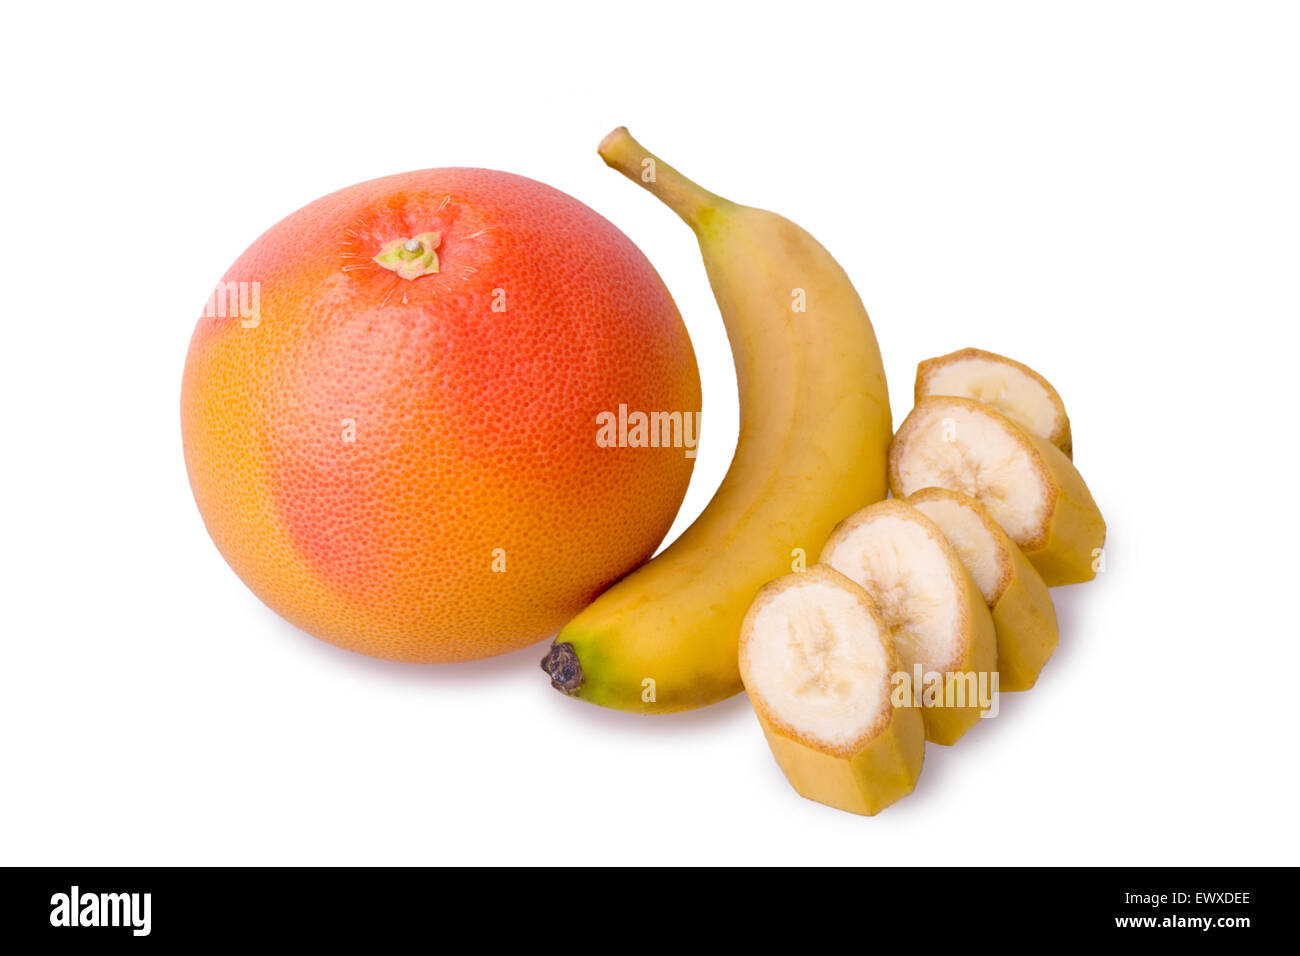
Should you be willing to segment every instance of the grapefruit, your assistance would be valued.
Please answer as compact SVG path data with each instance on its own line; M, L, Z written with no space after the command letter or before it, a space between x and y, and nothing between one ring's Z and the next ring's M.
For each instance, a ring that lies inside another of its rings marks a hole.
M671 296L649 261L617 228L575 198L528 178L484 169L443 168L396 175L351 186L313 202L266 231L227 271L194 330L184 371L181 402L184 454L194 496L209 533L224 558L254 593L287 620L317 637L362 654L409 662L460 661L505 653L550 636L611 583L649 558L666 533L685 494L693 464L689 430L700 410L700 384L692 345ZM680 415L687 431L651 447L642 429L621 426L638 414Z

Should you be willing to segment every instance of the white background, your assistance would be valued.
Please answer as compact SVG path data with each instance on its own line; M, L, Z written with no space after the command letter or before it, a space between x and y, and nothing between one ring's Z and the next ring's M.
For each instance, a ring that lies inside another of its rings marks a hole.
M1300 247L1300 21L1289 4L1120 3L682 4L259 4L99 5L7 11L0 60L4 89L3 388L3 646L0 664L0 862L48 864L237 863L1296 863L1296 336ZM871 820L840 813L796 797L772 761L745 698L677 717L647 718L603 711L556 695L537 666L544 645L480 664L424 668L363 659L314 640L275 618L230 572L206 536L186 484L178 422L179 379L191 329L216 278L265 227L321 194L378 175L436 165L483 165L530 175L575 195L621 226L661 270L692 332L705 385L706 442L674 534L699 513L725 469L735 440L734 376L723 331L690 233L664 208L599 162L596 142L620 123L686 173L731 198L783 212L821 239L850 273L875 320L898 422L907 413L916 361L969 344L1011 354L1042 370L1061 390L1073 420L1077 460L1109 522L1106 572L1093 584L1056 591L1062 644L1033 692L1003 697L1002 712L950 749L930 747L916 794Z

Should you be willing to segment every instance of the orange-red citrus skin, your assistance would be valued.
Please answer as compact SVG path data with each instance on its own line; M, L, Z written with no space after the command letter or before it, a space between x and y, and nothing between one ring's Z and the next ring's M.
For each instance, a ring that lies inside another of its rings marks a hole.
M699 413L701 394L694 352L671 296L652 266L626 236L578 200L538 182L493 170L450 168L407 173L362 183L321 198L275 225L238 258L221 282L257 284L256 317L211 304L196 326L185 367L181 406L185 459L198 508L218 549L244 582L275 611L307 632L353 651L394 660L422 662L469 660L507 652L551 635L604 588L648 558L666 533L685 493L694 460L680 447L600 447L596 417L626 404L628 411ZM385 242L438 231L439 272L408 280L372 261Z

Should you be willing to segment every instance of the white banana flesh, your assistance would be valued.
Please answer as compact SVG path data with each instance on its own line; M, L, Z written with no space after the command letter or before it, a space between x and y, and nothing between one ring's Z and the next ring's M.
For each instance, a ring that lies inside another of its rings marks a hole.
M939 527L905 501L886 500L870 506L850 516L836 528L821 553L820 560L860 585L873 599L891 629L905 671L949 677L973 675L974 685L959 677L965 687L983 688L983 693L960 701L945 699L923 709L928 740L950 745L978 721L980 712L990 707L998 658L994 624L980 590Z
M1049 589L1015 544L980 503L961 493L939 488L927 488L910 495L906 501L929 518L940 528L975 581L992 615L997 638L1000 690L1017 691L1030 689L1058 643L1057 620Z
M1091 580L1099 567L1106 525L1083 479L1071 461L1059 449L986 404L967 398L933 396L921 399L899 429L890 450L890 485L895 497L904 498L924 488L937 487L960 492L980 502L1024 553L1049 587Z
M969 348L926 360L918 365L915 387L915 400L933 395L967 397L990 405L1014 421L1060 448L1068 456L1072 456L1072 439L1069 419L1060 395L1047 379L1028 366L1002 355L973 348Z
M767 584L759 592L743 621L739 646L739 664L744 684L777 762L797 791L807 798L847 811L871 815L913 791L924 754L924 726L918 707L893 705L894 676L901 665L888 625L866 591L826 565L817 564Z

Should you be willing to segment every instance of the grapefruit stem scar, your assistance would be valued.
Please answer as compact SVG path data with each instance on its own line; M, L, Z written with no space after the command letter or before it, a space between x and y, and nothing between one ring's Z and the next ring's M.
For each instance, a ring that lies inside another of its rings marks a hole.
M379 253L372 260L409 281L425 275L438 273L440 269L439 259L436 251L441 244L441 234L437 232L428 232L406 239L395 239L385 244Z

